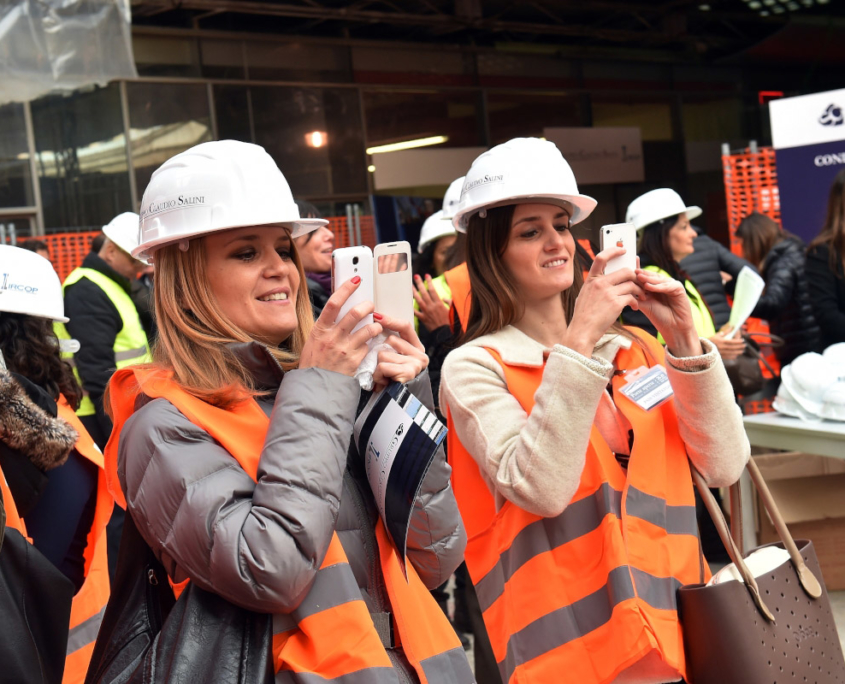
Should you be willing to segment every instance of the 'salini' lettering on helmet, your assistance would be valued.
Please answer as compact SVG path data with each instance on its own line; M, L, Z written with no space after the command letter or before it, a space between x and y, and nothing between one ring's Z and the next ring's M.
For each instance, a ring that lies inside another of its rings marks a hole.
M142 217L146 217L181 208L198 206L202 206L206 204L206 197L198 195L187 196L185 195L180 195L174 198L161 201L153 202L142 212Z
M493 175L489 174L485 174L483 177L476 179L465 184L462 190L462 196L467 192L477 187L493 183L500 183L504 181L504 175L502 174Z

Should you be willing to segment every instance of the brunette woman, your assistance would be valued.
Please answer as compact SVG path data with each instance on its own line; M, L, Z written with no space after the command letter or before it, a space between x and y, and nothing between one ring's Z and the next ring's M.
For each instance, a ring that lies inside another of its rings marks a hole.
M583 282L570 227L588 216L597 202L579 193L571 169L552 142L518 138L489 150L474 161L466 179L455 226L466 231L471 304L463 345L448 356L442 372L441 404L450 416L449 452L455 491L469 538L466 558L503 681L663 684L686 677L683 642L675 595L677 585L698 582L707 575L700 555L690 461L712 485L728 485L739 477L750 450L726 373L713 344L696 333L690 300L681 283L642 269L602 273L608 260L625 252L616 246L599 253ZM665 351L649 334L620 327L616 322L625 305L643 312L667 342ZM647 398L653 382L675 393L662 404Z
M806 260L806 270L810 299L816 320L820 328L822 349L845 340L845 168L837 174L830 189L825 222L820 233L809 245Z

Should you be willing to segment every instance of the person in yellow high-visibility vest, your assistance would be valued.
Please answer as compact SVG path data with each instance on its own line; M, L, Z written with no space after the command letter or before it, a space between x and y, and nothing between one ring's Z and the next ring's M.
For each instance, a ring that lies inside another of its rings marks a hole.
M75 339L79 344L72 355L66 352L64 356L73 367L84 392L76 414L98 447L103 451L111 432L111 421L103 410L102 397L113 371L132 365L150 361L148 341L137 310L131 298L131 281L142 264L128 253L137 245L139 215L127 212L116 217L103 230L106 240L98 253L88 253L80 267L71 272L63 283L65 310L70 321L66 326L58 322L54 328L60 340ZM108 528L109 542L109 568L112 574L115 569L124 512L117 506Z

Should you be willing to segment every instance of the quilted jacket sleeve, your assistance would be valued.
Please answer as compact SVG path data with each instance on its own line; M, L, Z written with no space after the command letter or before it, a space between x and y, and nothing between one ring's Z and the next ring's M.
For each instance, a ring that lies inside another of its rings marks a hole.
M425 585L431 590L444 583L463 560L467 537L450 483L451 468L446 461L444 446L440 446L426 475L416 500L408 535L408 557ZM427 370L408 384L408 388L431 412L435 409Z
M346 457L360 391L355 379L316 368L287 372L277 395L255 483L224 448L164 399L155 400L138 410L126 423L119 442L119 477L137 528L175 581L188 577L198 585L250 610L265 612L290 612L303 600L327 551L338 515Z

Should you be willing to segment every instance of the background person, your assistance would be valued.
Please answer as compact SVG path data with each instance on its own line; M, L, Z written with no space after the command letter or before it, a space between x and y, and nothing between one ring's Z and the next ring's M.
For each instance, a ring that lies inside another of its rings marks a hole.
M821 330L821 346L825 348L840 341L845 343L845 168L837 174L830 190L825 222L819 235L810 243L806 258L806 272L810 299L816 320Z
M570 226L588 217L597 202L579 193L572 171L552 142L517 138L478 156L467 175L465 195L454 223L467 234L467 265L471 282L471 307L463 344L448 356L443 369L440 404L449 411L453 483L469 538L466 557L497 660L506 681L559 681L562 676L580 684L616 681L654 684L676 682L685 672L683 642L674 593L678 583L698 582L702 572L688 457L712 484L728 484L738 479L750 451L726 373L714 345L697 334L688 296L679 282L642 269L603 275L604 264L624 251L616 246L597 255L584 285ZM642 366L664 364L675 398L648 412L623 395L626 374ZM666 352L652 337L622 329L615 321L626 304L645 312L667 341ZM685 506L687 526L682 530L665 517L667 506ZM505 173L506 183L470 183Z
M693 206L687 207L679 195L671 189L663 188L648 192L634 200L628 207L625 218L640 232L639 253L640 265L644 270L680 281L683 285L689 299L696 332L702 337L714 343L723 359L734 359L744 351L745 342L739 337L729 340L726 329L716 332L715 323L706 302L680 265L680 261L694 253L694 241L697 235L689 220L701 215L701 208ZM666 343L660 333L643 313L627 308L623 315L623 322L639 327L656 336L661 343Z
M729 322L731 307L727 298L728 294L733 294L736 281L743 267L748 267L757 273L755 266L745 259L736 255L720 243L707 236L701 229L692 225L697 234L693 242L693 253L684 257L679 263L709 308L716 328L720 329Z
M49 261L50 259L49 246L43 241L35 238L31 238L23 241L16 246L26 250L34 252Z
M319 317L332 293L331 283L332 254L335 243L334 233L326 224L297 238L297 249L301 257L306 276L306 282L313 312L315 319ZM303 218L322 218L315 206L311 203L300 200L295 201Z
M751 262L757 266L765 282L765 289L751 315L768 321L771 332L783 339L784 344L774 349L781 366L787 365L798 356L806 352L819 351L820 329L813 315L805 271L805 250L803 242L797 237L782 229L780 225L768 216L754 212L742 220L736 231L738 237L742 242L743 252Z
M64 667L63 684L83 684L96 634L109 594L105 527L114 503L106 488L102 456L73 412L83 394L70 367L62 361L52 321L65 322L60 284L51 264L39 256L11 246L0 246L0 264L9 282L35 287L30 294L7 289L0 298L0 351L8 369L0 371L0 478L9 486L12 497L4 505L14 507L13 518L23 518L22 529L33 545L70 583L72 600L69 617L60 605L48 605L58 619L68 620L58 663L50 663L50 669ZM9 661L21 662L4 654L4 677L8 681L22 681ZM3 641L14 645L15 639L7 630ZM35 596L34 601L50 603L50 596ZM39 663L32 662L30 672L41 672ZM32 572L37 576L37 562L33 561ZM7 616L6 629L12 629Z
M301 219L284 178L269 155L258 146L232 141L203 143L169 160L153 174L147 194L227 185L230 195L216 200L232 206L223 223L195 210L171 211L156 220L156 233L142 240L138 252L154 252L156 310L160 332L153 365L115 373L109 395L117 426L105 456L134 523L175 583L187 579L248 610L275 613L274 666L292 682L340 680L415 682L423 668L430 668L429 681L468 684L473 681L461 644L427 590L440 584L460 562L466 540L449 483L449 470L441 450L426 474L409 524L407 581L381 523L360 455L351 440L355 418L364 398L353 375L368 349L366 342L387 328L400 334L389 339L395 351L380 353L375 382L402 381L423 401L430 404L425 369L427 361L411 325L374 313L375 322L352 334L353 326L374 309L371 302L361 303L335 324L340 308L361 281L342 282L314 323L294 238L325 224L321 219Z

